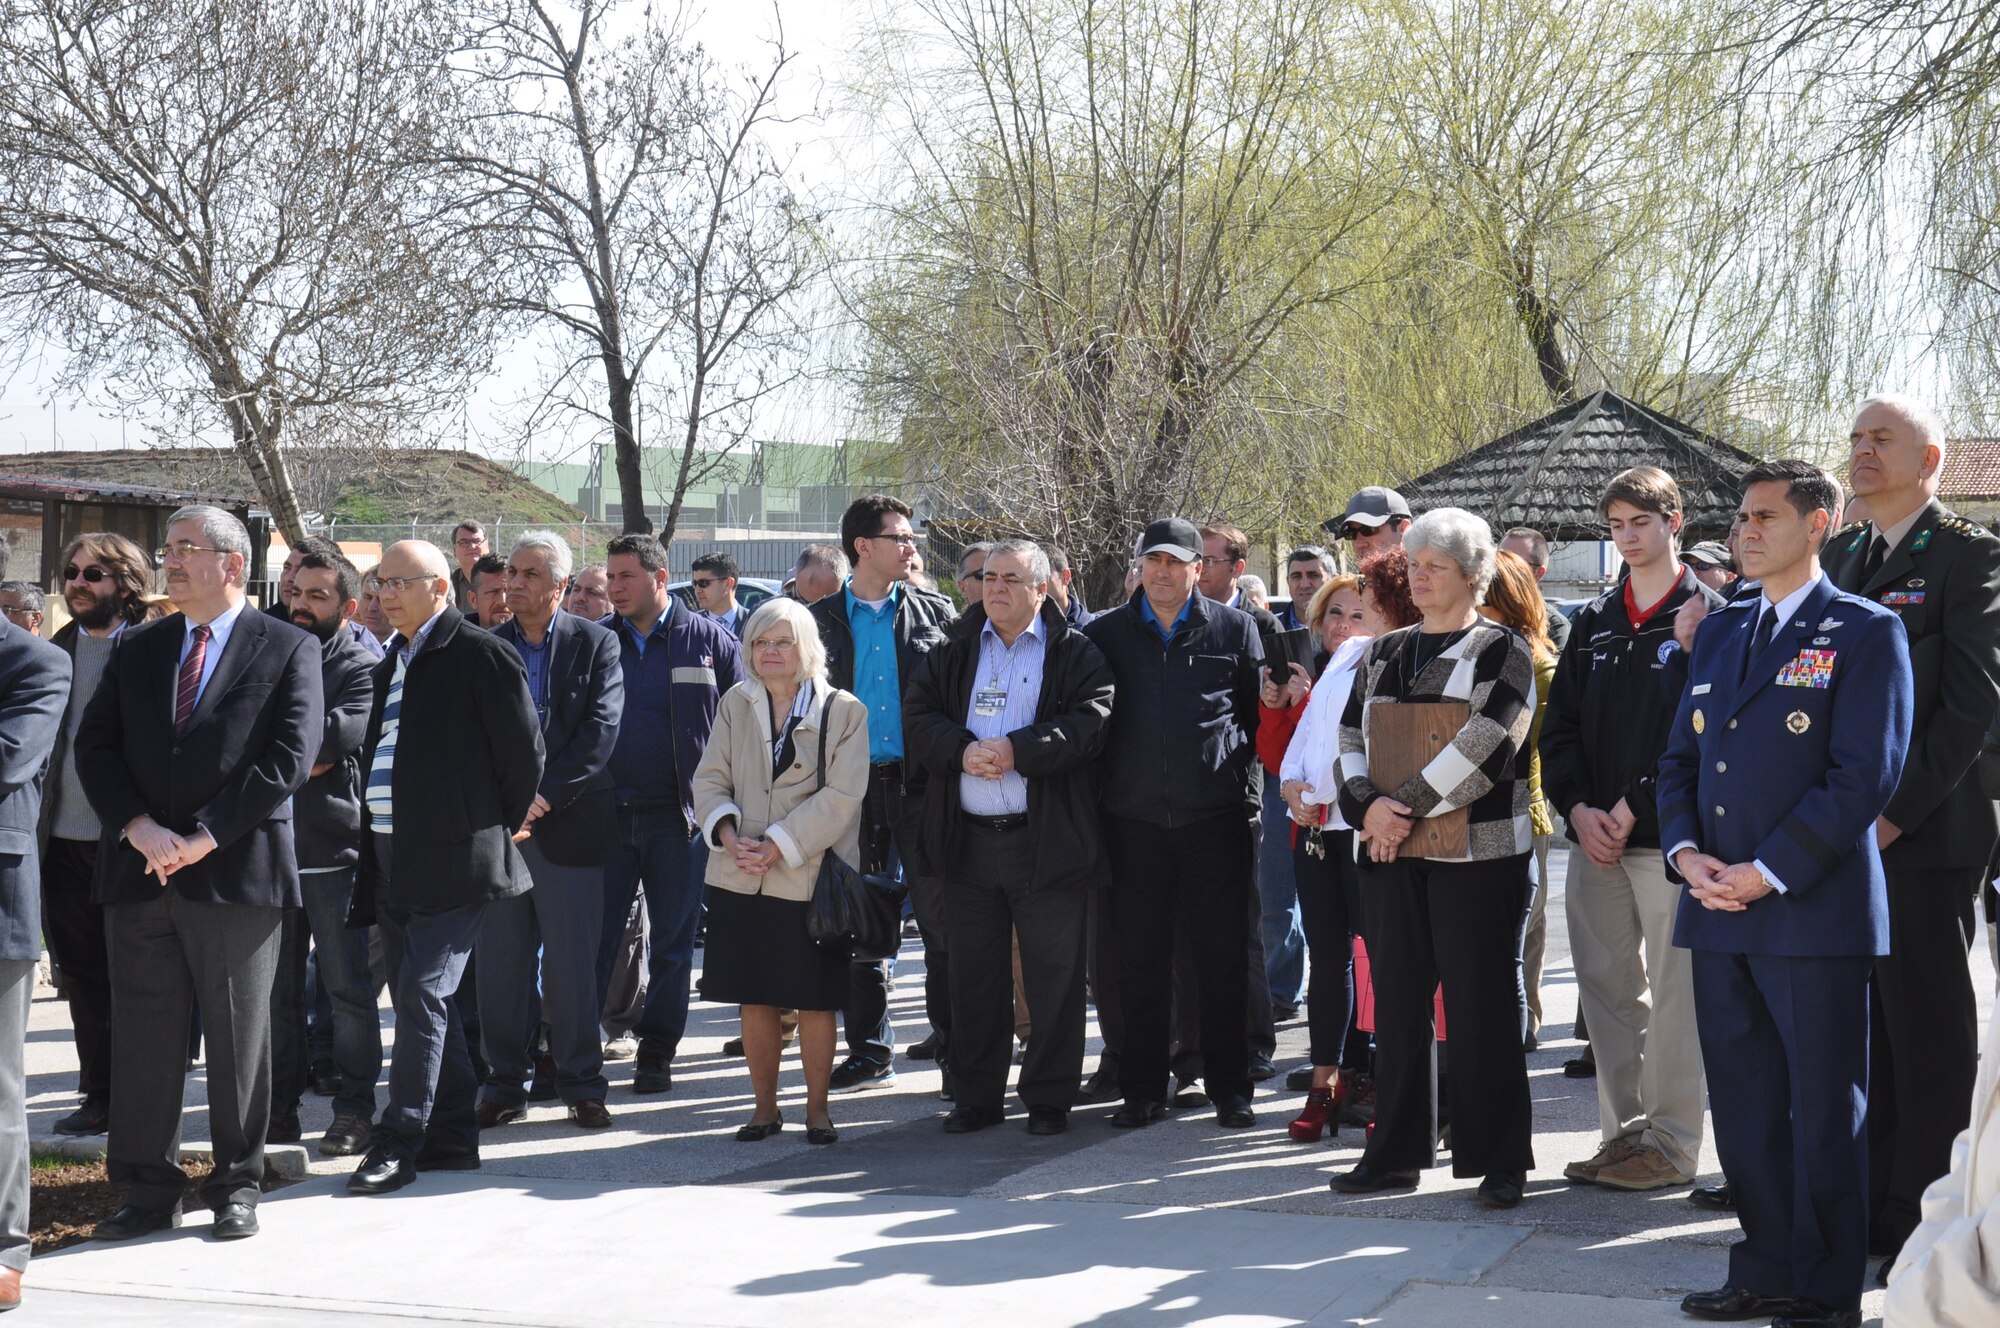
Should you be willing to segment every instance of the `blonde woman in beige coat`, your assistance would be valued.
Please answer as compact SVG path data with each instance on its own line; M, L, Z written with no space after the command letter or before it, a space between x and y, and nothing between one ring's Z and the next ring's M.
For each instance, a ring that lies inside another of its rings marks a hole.
M761 605L743 628L745 679L722 698L707 748L692 780L695 814L711 850L707 872L709 921L700 991L704 1000L740 1005L742 1038L756 1099L752 1119L735 1136L746 1143L768 1138L784 1127L777 1100L783 1007L798 1010L800 1046L807 1087L806 1138L817 1145L836 1141L827 1101L835 1041L835 1012L847 998L849 957L844 950L818 946L806 935L807 910L824 854L830 850L852 865L859 862L859 825L869 769L866 709L860 701L826 682L826 654L808 611L794 600L778 598Z

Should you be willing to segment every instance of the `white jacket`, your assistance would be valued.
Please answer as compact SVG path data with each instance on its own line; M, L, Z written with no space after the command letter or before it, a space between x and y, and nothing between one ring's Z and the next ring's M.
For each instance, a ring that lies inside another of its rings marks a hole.
M1885 1328L1989 1328L2000 1323L2000 1018L1990 1019L1973 1095L1970 1126L1954 1141L1950 1171L1927 1188L1921 1203L1921 1221L1897 1257L1890 1275L1884 1314Z

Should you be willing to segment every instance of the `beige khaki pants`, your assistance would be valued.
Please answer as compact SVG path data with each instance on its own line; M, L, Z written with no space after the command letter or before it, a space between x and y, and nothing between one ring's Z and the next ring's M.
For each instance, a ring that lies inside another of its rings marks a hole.
M1637 1134L1662 1151L1681 1173L1696 1174L1704 1123L1705 1083L1694 1005L1690 952L1671 943L1681 888L1667 880L1663 856L1659 849L1629 849L1615 868L1601 868L1578 847L1570 852L1566 882L1566 916L1581 1005L1596 1058L1602 1141Z

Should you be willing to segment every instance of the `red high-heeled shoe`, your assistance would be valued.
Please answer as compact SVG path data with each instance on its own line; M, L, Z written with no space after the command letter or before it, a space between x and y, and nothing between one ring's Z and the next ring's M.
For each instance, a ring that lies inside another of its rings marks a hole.
M1329 1137L1338 1137L1338 1122L1335 1113L1339 1104L1337 1089L1330 1086L1309 1091L1303 1110L1288 1128L1289 1137L1298 1142L1316 1142L1325 1134Z

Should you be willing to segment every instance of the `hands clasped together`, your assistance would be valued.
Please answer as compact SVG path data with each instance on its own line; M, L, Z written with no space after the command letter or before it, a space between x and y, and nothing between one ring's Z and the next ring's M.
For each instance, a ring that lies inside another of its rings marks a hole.
M1687 847L1675 859L1676 866L1688 883L1690 895L1707 908L1722 911L1743 911L1751 903L1772 892L1772 884L1754 864L1726 864L1719 859Z
M1015 768L1011 741L1006 737L976 741L966 748L962 757L962 767L965 773L981 778L997 781Z
M163 888L172 874L181 869L196 864L216 849L218 843L205 829L189 837L184 837L160 825L148 815L141 815L128 824L125 830L125 839L146 858L148 872L156 876Z

